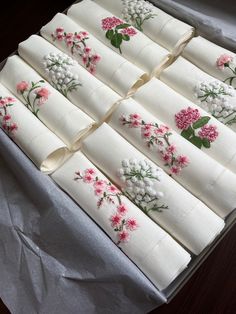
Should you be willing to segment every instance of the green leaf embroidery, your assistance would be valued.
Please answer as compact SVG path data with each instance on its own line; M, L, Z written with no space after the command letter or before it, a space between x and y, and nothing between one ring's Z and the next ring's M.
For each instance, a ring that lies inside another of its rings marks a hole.
M196 129L197 129L207 124L210 119L210 117L206 116L203 117L199 119L199 120L194 123L193 124L193 128Z
M116 30L123 29L130 27L130 24L124 23L122 24L121 24L117 26L116 25Z
M127 35L124 35L124 33L122 37L124 39L122 40L129 41L130 39L131 38Z
M194 136L188 140L190 141L190 142L200 149L201 149L203 142L202 144L202 139L200 137Z
M108 30L106 33L106 39L107 37L110 41L112 39L114 32L113 30Z
M210 148L211 145L209 140L205 138L202 140L203 147L204 146L206 148Z
M182 131L181 134L184 138L189 139L194 133L194 131L190 125L189 128L185 130Z

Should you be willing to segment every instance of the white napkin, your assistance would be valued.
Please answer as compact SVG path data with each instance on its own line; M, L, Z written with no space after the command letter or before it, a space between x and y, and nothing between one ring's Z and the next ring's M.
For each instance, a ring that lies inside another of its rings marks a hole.
M92 1L88 0L83 0L83 1L72 6L68 11L67 15L77 22L96 37L102 42L109 47L126 58L133 63L151 75L153 75L168 61L170 56L167 50L151 40L141 32L131 27L124 29L117 29L120 37L117 39L111 36L113 31L115 35L114 27L123 24L123 21L114 17L112 13L104 9ZM121 37L122 32L128 37L120 43L122 36ZM102 20L104 20L103 24L105 31L102 27ZM111 20L107 20L107 18L111 18ZM108 29L111 33L107 33ZM110 29L113 25L113 29ZM112 40L113 44L110 44Z
M120 193L109 181L81 152L77 152L59 169L51 175L54 181L63 189L88 213L122 250L144 273L160 290L166 288L187 266L191 258L189 254L164 231L153 222L124 196L120 196L121 206L116 195ZM107 191L107 198L99 191ZM101 205L99 208L97 203L101 201Z
M183 52L183 57L184 57L207 73L220 80L236 88L236 57L234 53L211 42L200 36L199 36L192 39L185 48Z
M41 171L48 173L53 171L62 164L64 160L69 156L69 152L62 141L48 129L18 100L0 83L0 125L13 140L35 164Z
M156 222L165 229L180 242L195 254L199 254L220 232L224 226L224 221L215 214L205 205L186 190L152 162L147 160L144 155L131 145L110 127L106 124L104 124L91 135L84 140L82 147L83 153L117 185L123 188L131 200L141 208ZM136 173L136 178L131 176ZM104 143L109 143L109 145L104 145ZM127 179L131 177L131 181Z
M161 10L147 1L143 0L93 0L97 3L117 16L121 17L127 22L131 24L140 30L154 41L161 45L167 49L176 53L180 50L183 45L193 36L194 32L194 28L191 26L175 18ZM132 14L136 14L135 18Z
M95 120L98 121L103 120L110 112L115 103L120 99L119 95L92 75L77 63L67 56L54 46L49 43L41 37L34 35L32 35L25 41L19 44L18 52L20 56L32 66L43 77L56 87L52 82L52 77L50 73L46 71L47 63L44 57L47 59L50 54L54 54L53 59L58 58L59 54L59 60L66 60L67 57L72 63L67 70L65 74L69 73L73 77L77 79L75 81L82 85L68 92L67 97L71 102L89 115ZM55 77L53 82L57 81L57 77Z

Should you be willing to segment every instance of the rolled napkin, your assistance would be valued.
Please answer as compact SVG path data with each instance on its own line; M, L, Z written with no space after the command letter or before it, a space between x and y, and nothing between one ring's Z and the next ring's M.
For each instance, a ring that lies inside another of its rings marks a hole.
M194 38L188 43L183 52L183 57L184 57L207 73L229 85L230 85L236 88L236 57L234 53L211 42L200 36Z
M41 171L49 173L58 168L65 160L69 156L69 152L64 143L54 134L48 129L18 100L0 83L0 126L24 152L34 163Z
M74 60L49 43L40 36L32 35L25 41L19 44L18 53L26 61L43 77L50 82L52 86L62 93L66 97L75 105L93 118L97 122L103 121L110 113L118 100L119 102L120 96L107 86L87 71Z
M77 152L59 169L52 174L52 179L74 199L98 224L122 250L144 273L160 290L165 289L187 266L191 258L189 254L163 230L159 227L146 216L133 204L80 152Z
M143 211L162 227L166 230L192 252L198 254L219 234L224 225L223 220L219 217L204 204L171 178L162 170L149 160L140 152L106 124L103 124L91 135L84 140L82 147L83 153L123 191L127 197L131 200ZM109 145L104 145L104 142L109 143Z
M212 77L182 57L179 57L176 61L161 73L160 80L164 82L168 85L187 98L200 106L221 122L236 131L236 92L233 87L226 84Z
M232 171L236 173L236 134L231 130L209 114L200 107L184 97L159 80L154 78L143 86L133 95L133 99L140 103L140 104L157 118L166 123L173 129L197 147Z
M82 111L76 107L49 84L43 80L41 76L36 72L19 57L15 55L11 57L9 57L4 67L0 73L0 82L9 89L22 103L54 133L72 150L77 149L79 146L80 140L83 135L90 130L94 123L93 120Z
M41 29L41 35L55 46L75 59L79 64L83 66L92 74L123 96L136 89L147 81L147 74L136 66L125 59L121 56L114 52L90 34L87 31L64 14L58 13L54 17L50 22Z
M143 0L95 0L95 2L102 6L106 9L111 12L115 15L123 18L125 22L129 23L149 37L156 42L175 54L179 53L188 40L193 36L195 31L193 27L177 19L154 6L150 2Z
M152 76L159 72L162 67L164 67L170 58L170 54L167 50L151 40L141 32L134 29L131 25L116 17L111 13L92 1L88 0L84 0L72 6L68 11L67 15L77 22L106 45L118 53L122 54L125 58L139 67Z

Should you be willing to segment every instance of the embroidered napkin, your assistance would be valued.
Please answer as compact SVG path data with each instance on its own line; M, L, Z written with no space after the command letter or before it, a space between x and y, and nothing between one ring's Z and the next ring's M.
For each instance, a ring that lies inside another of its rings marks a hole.
M112 49L142 69L149 74L153 75L163 67L171 56L167 50L151 40L145 35L124 21L116 17L110 12L106 10L94 2L89 0L83 0L83 1L72 6L68 11L67 15L77 22L89 32L90 32L99 40Z
M19 44L19 55L33 67L43 77L50 82L52 86L62 93L65 96L75 105L92 117L97 122L106 118L115 104L120 98L120 96L107 86L88 72L74 60L49 43L41 37L34 35L32 35L25 41Z
M10 91L5 88L1 83L0 85L0 126L36 165L42 172L50 173L63 163L64 160L68 157L69 153L64 143L54 134L48 129L36 118L34 114L27 109L23 104L12 95Z
M227 84L232 86L236 89L236 57L234 53L211 42L200 36L199 36L192 39L185 48L183 52L183 57L184 57L207 73Z
M232 171L236 173L236 134L231 130L209 114L200 107L184 97L159 80L154 78L143 86L133 95L133 99L140 103L145 108L157 118L166 123L173 129L194 145Z
M99 225L131 260L135 263L154 284L161 290L167 287L187 266L191 258L189 254L163 230L159 227L132 203L80 152L77 152L59 169L52 175L53 180L73 198Z
M133 64L128 61L118 54L114 52L90 34L83 28L72 20L66 15L58 13L54 17L50 22L41 29L41 35L58 48L75 59L78 63L84 67L92 74L102 81L121 95L124 96L141 85L147 80L147 76L144 71L143 71Z
M106 124L104 124L91 135L84 140L82 147L83 153L115 183L127 196L131 200L144 212L191 251L198 255L220 232L224 226L224 221L199 200L186 190L146 157L111 128ZM104 143L109 143L109 145L104 145Z
M126 22L132 25L139 30L149 37L154 41L176 54L180 51L183 45L193 36L194 32L194 28L191 26L175 18L156 7L149 2L144 0L95 0L95 2L102 6L106 9L111 12L115 15L120 17Z

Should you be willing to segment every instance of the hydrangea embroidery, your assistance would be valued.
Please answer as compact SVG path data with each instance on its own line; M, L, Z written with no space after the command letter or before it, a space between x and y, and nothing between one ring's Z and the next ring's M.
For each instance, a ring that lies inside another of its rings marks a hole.
M195 95L205 110L224 124L229 125L236 123L236 107L230 103L230 98L236 96L236 93L233 87L226 84L217 80L210 82L202 82L197 85L195 89Z
M157 15L153 13L153 9L154 7L150 2L143 0L122 0L123 5L122 16L122 17L126 22L131 24L138 29L138 30L143 31L142 24L143 26L144 22L156 16Z
M234 74L228 77L222 82L227 83L231 86L233 82L236 78L236 65L234 61L234 57L230 55L224 54L222 54L216 61L216 65L218 69L222 71L227 68L228 69Z
M92 50L93 49L88 46L86 42L89 38L89 33L85 31L82 31L73 33L69 32L69 33L65 32L63 28L62 27L58 27L51 35L54 41L58 40L59 41L64 41L66 45L70 50L72 55L77 55L81 58L83 63L87 69L88 69L91 74L95 74L96 72L96 67L98 63L101 59L101 56L98 54L93 52Z
M118 189L108 181L99 179L99 178L96 174L96 170L92 168L89 168L82 172L78 170L75 174L74 180L77 181L81 180L83 182L91 185L94 191L95 196L98 197L97 208L100 209L105 202L111 205L111 209L114 205L115 210L110 217L110 223L114 231L117 235L117 245L130 241L131 232L135 231L139 226L135 218L128 216L128 209L126 205L122 202L122 198L125 194Z
M68 93L74 91L72 90L76 90L79 86L82 86L78 79L78 75L72 73L71 71L71 67L77 65L76 61L71 58L65 54L63 53L51 53L45 56L44 55L44 60L43 64L46 72L49 75L51 84L55 88L66 97L68 97Z
M147 214L151 211L161 212L165 209L168 209L168 205L160 204L160 200L164 195L162 191L157 191L153 188L153 184L160 181L160 171L157 167L153 167L148 161L144 160L138 161L135 159L126 159L121 162L122 167L117 172L117 174L120 178L124 185L121 191L144 212Z
M43 80L41 80L37 82L31 82L31 83L24 81L19 82L16 87L18 93L21 94L25 102L25 106L37 117L38 117L38 113L40 109L39 107L45 103L48 99L50 92L47 88L41 86L43 85L40 85L46 82Z
M183 109L175 115L175 121L178 128L182 130L181 135L197 147L201 149L203 147L210 148L212 142L216 140L219 134L215 125L209 125L208 123L211 118L208 116L201 116L199 110L189 107L187 109Z
M127 116L123 115L119 118L122 125L126 125L130 128L135 128L140 129L140 133L141 137L147 144L149 148L157 147L157 150L165 164L165 166L169 168L171 174L175 174L176 175L180 174L181 170L188 165L190 161L188 157L184 155L178 155L177 152L176 146L170 142L170 138L172 134L169 127L164 125L160 125L157 123L148 122L144 121L140 115L136 113L134 113Z
M0 96L0 120L2 128L3 128L8 135L13 136L15 135L13 134L17 131L18 127L17 124L12 121L12 118L8 111L8 108L14 105L14 103L16 100L12 97L4 97L4 98Z
M122 20L113 16L114 17L109 17L102 19L102 29L106 31L106 38L111 41L111 45L118 49L121 54L122 54L121 47L123 41L129 41L131 37L136 35L137 33L136 31L130 24L126 23Z

